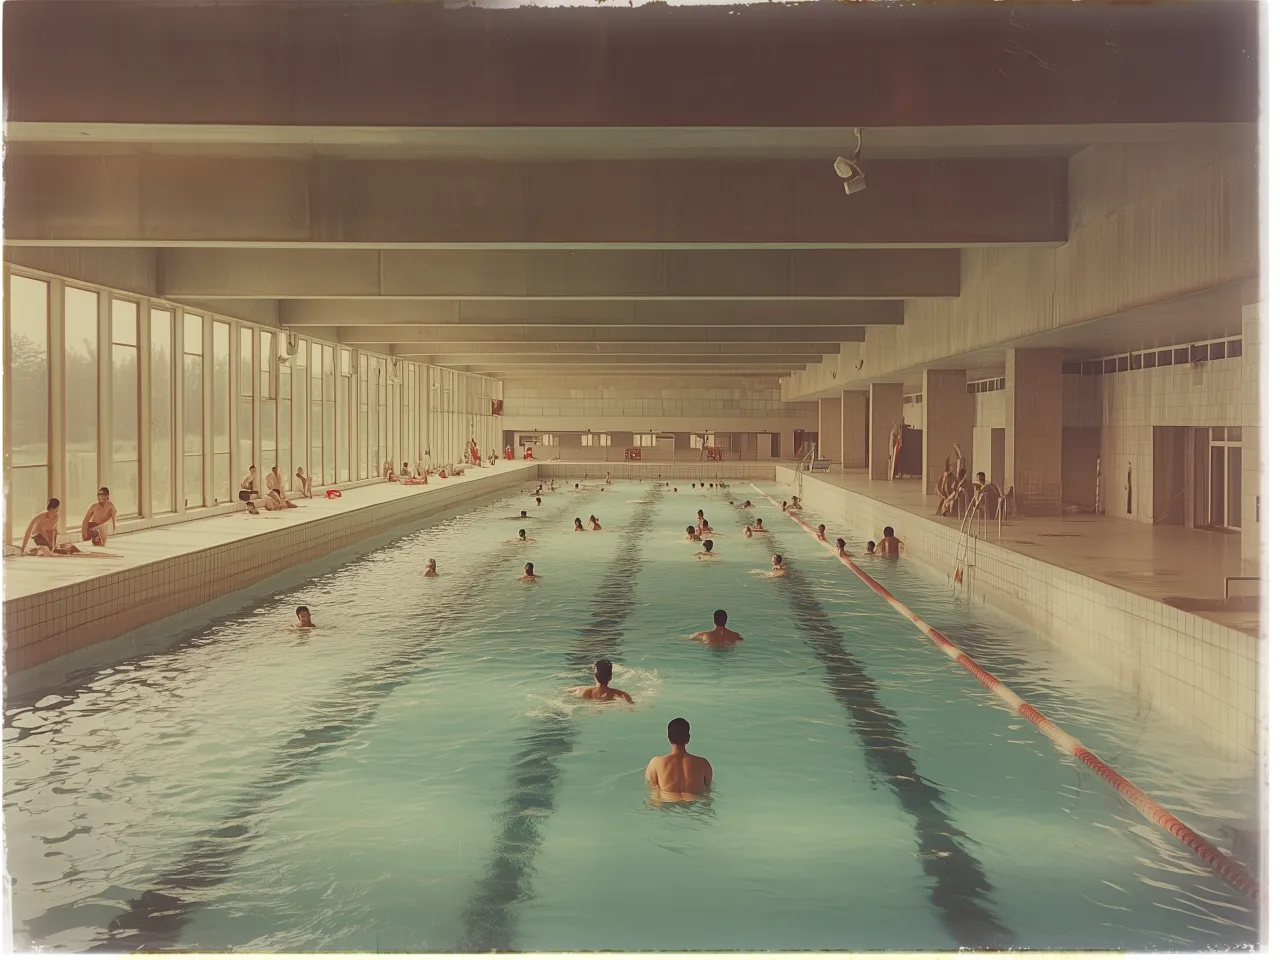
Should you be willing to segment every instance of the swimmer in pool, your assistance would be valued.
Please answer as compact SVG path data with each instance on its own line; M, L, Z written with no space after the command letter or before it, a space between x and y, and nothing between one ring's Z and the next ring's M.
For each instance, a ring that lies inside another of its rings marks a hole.
M712 552L713 548L713 541L708 539L702 542L703 550L695 554L695 558L702 559L714 559L715 557Z
M713 646L727 646L741 642L743 638L740 634L730 630L726 627L728 616L727 612L721 609L713 613L714 628L709 631L705 631L694 634L692 638Z
M535 498L536 502L536 506L541 506L542 504L542 498L539 496Z
M784 565L782 556L776 553L772 558L772 568L769 575L775 577L785 576L787 573L787 569Z
M746 538L752 538L753 534L752 526L748 525L743 528L743 533Z
M745 509L752 508L753 506L752 502L748 499L744 501L738 506Z
M526 533L525 529L521 528L518 532L518 535L516 539L505 541L508 543L519 544L517 543L536 542L535 538L529 538Z
M886 526L883 531L883 538L876 547L876 551L878 555L888 557L899 557L904 542L894 535L894 528Z
M305 606L298 606L295 611L297 619L295 626L296 629L310 629L315 627L309 609Z
M581 518L575 518L574 523L574 532L584 532L583 524Z
M685 531L686 535L686 539L690 542L701 542L697 532L693 526L687 526Z
M817 539L821 542L827 542L825 524L819 524L817 531Z
M630 704L634 703L632 697L626 692L609 685L612 676L613 668L612 662L603 658L594 663L594 674L597 682L595 686L575 688L574 692L584 699L603 701L612 701L620 697Z
M837 549L836 554L838 558L848 558L848 554L846 550L846 541L842 538L837 538L836 545Z
M524 565L524 572L522 576L517 579L521 582L536 582L539 578L534 572L534 565L531 561Z
M426 577L437 577L438 575L436 559L429 559L423 575Z
M646 780L658 795L658 800L667 801L692 800L709 791L712 781L712 767L706 759L689 753L686 748L691 738L689 722L683 718L675 718L668 724L667 735L672 748L669 754L652 758L645 771Z
M875 555L876 551L876 541L868 541L866 548L866 555Z
M524 520L528 520L529 518L526 510L520 510L519 516L510 518L508 519Z
M592 531L600 531L602 528L598 519L593 514L588 518L588 522Z
M763 522L762 518L756 518L754 530L756 532L767 532L767 529L763 526Z

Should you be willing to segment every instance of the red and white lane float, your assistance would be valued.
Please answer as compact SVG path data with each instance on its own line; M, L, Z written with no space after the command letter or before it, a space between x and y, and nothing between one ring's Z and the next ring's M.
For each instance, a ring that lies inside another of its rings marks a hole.
M911 623L951 659L965 668L987 688L1027 720L1065 752L1073 756L1117 791L1128 803L1148 820L1168 832L1234 886L1256 901L1260 895L1260 883L1248 871L1164 808L1142 790L1103 761L1099 757L1007 687L1004 683L974 661L936 628L932 627L846 556L838 559L864 583ZM788 513L792 520L817 539L817 532L795 513ZM779 507L779 502L752 484L759 494Z

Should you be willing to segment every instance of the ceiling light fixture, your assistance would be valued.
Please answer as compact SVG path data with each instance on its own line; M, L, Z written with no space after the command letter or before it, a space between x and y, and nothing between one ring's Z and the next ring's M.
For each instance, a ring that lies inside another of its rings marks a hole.
M854 128L855 148L851 159L840 156L835 159L833 166L837 175L845 181L843 185L846 194L851 195L866 189L866 177L859 165L862 143L862 128Z

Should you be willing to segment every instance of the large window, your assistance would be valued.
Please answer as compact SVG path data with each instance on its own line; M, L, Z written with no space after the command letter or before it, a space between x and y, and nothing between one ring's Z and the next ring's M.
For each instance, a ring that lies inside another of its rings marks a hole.
M384 359L375 359L377 394L377 408L376 412L377 424L377 452L374 459L378 462L380 475L384 473L389 462L387 404L388 399L387 380L387 365Z
M65 383L65 453L66 471L64 516L76 519L95 500L99 482L98 456L99 372L98 361L99 336L98 317L99 294L67 285L64 289Z
M358 479L367 479L370 475L369 410L369 382L368 357L362 351L358 358L358 381L357 438L358 464Z
M633 446L640 447L652 447L656 446L656 440L655 435L651 434L641 434L633 435Z
M300 466L309 477L315 477L314 467L309 464L310 439L308 428L309 391L310 387L308 365L308 341L300 340L293 364L292 433L292 447L294 471Z
M609 446L611 442L611 436L607 433L590 433L581 435L581 446Z
M239 330L237 393L237 439L238 461L234 470L237 480L248 472L248 467L255 464L253 452L253 398L256 378L253 354L254 329L243 325ZM267 470L259 469L259 476L265 474Z
M294 472L292 453L292 393L293 373L292 364L288 362L279 363L278 430L276 464L280 467L282 484L285 490L290 489Z
M9 341L11 365L7 379L7 402L10 413L9 460L9 509L11 530L20 538L30 519L44 508L49 495L49 287L45 281L11 275L9 282Z
M334 348L326 344L323 348L323 427L324 465L323 480L327 485L336 482L337 459L336 453L335 380Z
M351 378L351 351L347 348L339 348L339 363L337 373L336 398L337 438L337 482L348 482L350 478L350 400Z
M230 324L216 320L213 324L212 419L213 455L213 495L217 504L231 500L232 480L231 441L230 433L231 411L230 374Z
M111 317L112 432L111 436L112 464L110 484L112 499L121 518L140 515L139 472L139 375L138 352L138 303L113 298Z
M183 429L183 496L186 507L199 507L205 504L203 460L204 450L203 432L204 356L203 319L198 315L183 313L183 374L182 397Z
M324 482L323 461L324 457L323 402L323 374L322 345L313 341L310 346L311 350L310 363L310 440L311 452L309 473L318 484Z
M260 454L259 473L264 476L276 463L276 398L277 386L274 370L275 360L275 347L273 334L266 331L260 331L258 364L259 372L259 434Z
M153 308L150 313L150 402L151 508L153 513L163 514L175 511L172 464L173 448L173 317L170 311Z

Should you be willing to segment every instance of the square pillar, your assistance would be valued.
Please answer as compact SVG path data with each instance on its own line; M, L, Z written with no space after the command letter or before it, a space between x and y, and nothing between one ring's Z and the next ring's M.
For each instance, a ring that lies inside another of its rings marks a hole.
M972 451L974 416L973 396L968 393L966 371L962 369L929 370L924 371L923 383L922 492L927 495L933 492L935 482L942 472L947 457L954 456L953 446L959 445L971 478L974 471Z
M891 440L893 428L903 422L903 388L901 382L893 383L872 383L869 396L869 477L873 480L889 479L889 466L891 454Z
M1057 349L1006 349L1005 379L1006 385L1005 483L1014 487L1017 511L1025 515L1057 515L1061 512L1062 442L1062 417L1063 391L1061 367L1061 351Z
M843 468L866 469L867 462L868 391L844 391L841 398L842 428L841 461Z
M840 463L841 458L841 440L842 426L841 397L820 398L818 404L819 408L818 439L818 457Z
M1260 334L1261 304L1250 304L1242 308L1242 440L1241 561L1241 574L1247 576L1262 576L1261 559L1264 554L1265 529L1262 518L1265 463L1263 457L1261 412L1260 365L1263 347Z

